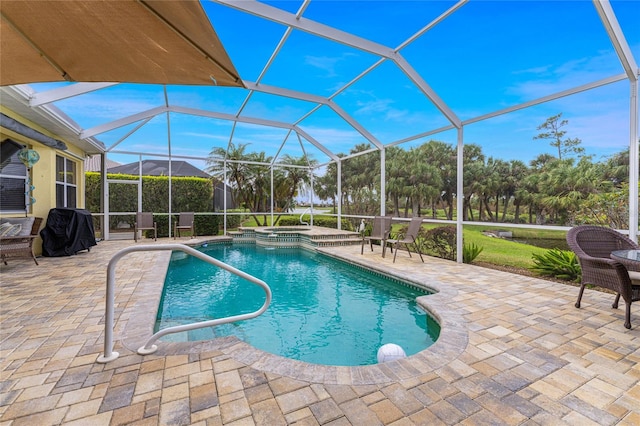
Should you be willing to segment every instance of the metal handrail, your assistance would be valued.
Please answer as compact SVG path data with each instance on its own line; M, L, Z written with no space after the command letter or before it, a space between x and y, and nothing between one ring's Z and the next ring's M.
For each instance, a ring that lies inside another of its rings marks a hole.
M142 251L148 251L179 250L226 270L263 288L266 294L266 299L261 309L250 313L166 328L159 331L151 336L144 345L136 351L141 355L151 354L157 350L157 346L152 343L164 335L179 332L186 331L254 318L265 312L271 301L272 295L270 287L263 281L186 245L180 244L160 244L158 245L148 245L132 246L121 250L113 256L108 265L105 310L105 323L104 354L98 357L97 362L106 363L117 359L119 354L113 350L113 338L115 286L115 266L120 259L131 252Z
M307 226L309 226L311 225L307 222L302 220L303 216L309 212L311 217L310 221L311 220L313 223L313 209L311 206L303 211L299 218L299 222Z

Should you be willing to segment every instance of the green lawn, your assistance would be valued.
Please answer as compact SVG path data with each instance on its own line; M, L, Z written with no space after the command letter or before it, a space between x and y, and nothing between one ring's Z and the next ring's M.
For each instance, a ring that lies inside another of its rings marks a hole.
M487 236L482 233L485 231L499 228L499 226L491 225L482 226L478 225L464 225L464 238L465 244L469 244L473 243L484 249L474 261L488 263L503 266L508 266L522 268L527 268L533 265L532 254L544 254L547 249L528 244L521 243L505 239ZM554 239L564 241L566 232L535 229L508 228L513 234L514 239L530 241L536 239L541 239L550 240ZM243 225L248 227L256 226L255 221L249 215ZM395 233L402 225L400 224L394 224L393 229ZM424 225L425 228L431 228L439 225Z
M485 262L498 265L511 266L526 268L533 266L532 253L543 254L548 250L533 245L516 242L506 239L486 236L481 232L485 229L490 229L490 227L472 226L464 226L464 238L465 244L469 244L474 243L478 246L483 247L483 250L475 260L479 262ZM531 239L531 230L512 229L515 238L524 239ZM561 236L564 240L564 232L552 231L555 233L553 237ZM541 238L540 231L533 231L538 238Z

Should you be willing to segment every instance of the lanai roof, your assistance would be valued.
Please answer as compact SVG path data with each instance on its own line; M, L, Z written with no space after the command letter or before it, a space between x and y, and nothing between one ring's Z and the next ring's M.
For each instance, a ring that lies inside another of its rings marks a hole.
M637 80L640 34L635 18L640 12L640 3L621 1L570 2L390 1L335 2L329 1L270 2L214 0L200 2L240 77L243 88L218 85L154 84L61 82L3 87L2 102L11 105L17 99L27 106L21 109L37 118L50 111L72 123L70 133L87 145L90 154L106 148L110 159L124 163L144 158L173 157L200 162L212 149L248 143L251 150L262 151L275 159L287 154L298 157L306 153L323 164L365 142L375 149L397 145L409 148L433 138L456 144L459 128L464 127L464 142L481 144L489 154L502 153L508 156L529 149L536 127L548 117L562 111L586 146L607 154L622 151L630 142L629 81ZM77 60L94 61L96 56L79 54Z

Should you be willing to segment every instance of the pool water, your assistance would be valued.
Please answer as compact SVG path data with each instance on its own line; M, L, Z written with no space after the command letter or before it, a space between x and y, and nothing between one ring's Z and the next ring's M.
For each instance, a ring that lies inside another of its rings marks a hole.
M216 244L200 250L209 255L265 281L272 289L272 301L266 312L257 318L188 332L188 340L204 340L233 335L261 350L286 357L316 364L352 366L377 363L377 350L385 343L399 344L409 356L425 349L435 342L440 332L439 324L416 305L415 298L429 293L321 254L301 249L268 249L252 245L236 245ZM193 257L174 256L170 264L159 309L156 330L176 325L248 313L258 310L265 301L265 291L247 281L223 270ZM162 339L170 340L171 335Z

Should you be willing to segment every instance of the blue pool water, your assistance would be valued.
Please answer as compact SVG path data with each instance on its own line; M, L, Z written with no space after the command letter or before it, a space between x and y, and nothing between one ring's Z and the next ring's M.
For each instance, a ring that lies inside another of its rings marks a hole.
M233 335L259 349L289 358L317 364L350 366L375 364L378 348L386 343L399 344L409 356L429 347L438 337L440 328L436 321L418 307L415 298L429 293L321 254L299 249L268 249L253 245L237 245L215 244L200 250L213 257L263 280L271 287L273 295L271 304L264 314L254 319L189 332L188 340L201 340ZM265 299L264 291L251 283L199 259L174 253L168 272L156 323L156 331L170 326L253 312L261 307Z

